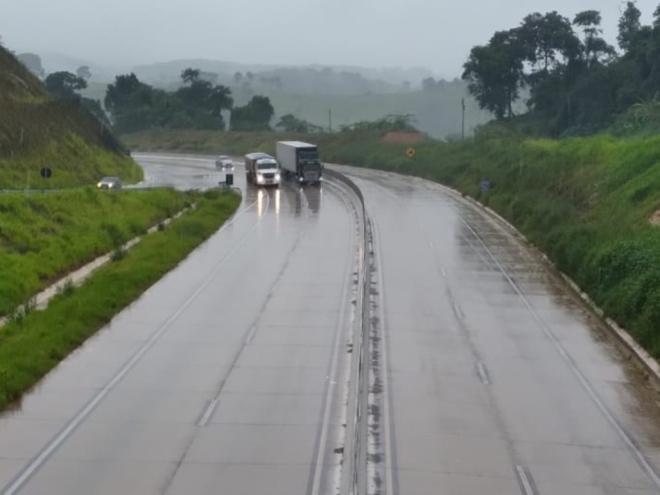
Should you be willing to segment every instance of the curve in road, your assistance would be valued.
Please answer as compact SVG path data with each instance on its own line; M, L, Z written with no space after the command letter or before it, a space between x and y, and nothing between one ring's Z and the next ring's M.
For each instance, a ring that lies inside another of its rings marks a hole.
M350 493L353 487L343 466L362 471L357 494L659 494L660 408L657 396L607 336L602 324L514 232L436 183L369 170L341 168L362 190L369 217L369 239L363 239L355 195L333 180L320 189L285 186L279 192L246 189L239 166L236 177L246 199L235 219L58 367L15 408L0 416L0 483L6 493L43 494L134 493L321 494ZM207 156L137 155L146 172L145 184L204 189L222 180ZM367 368L356 380L354 348L362 249L370 253L365 338ZM353 424L347 404L363 401L368 417ZM345 447L359 451L362 462L350 462ZM358 396L357 381L367 383Z

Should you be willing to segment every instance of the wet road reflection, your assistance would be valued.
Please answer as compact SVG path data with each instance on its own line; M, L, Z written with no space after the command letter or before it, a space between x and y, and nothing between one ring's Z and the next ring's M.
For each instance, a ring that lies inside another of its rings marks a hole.
M321 207L320 190L306 191L288 184L278 190L246 187L242 166L236 166L235 183L245 197L233 220L54 370L12 410L0 415L0 491L9 494L154 494L259 493L280 494L305 493L309 485L328 493L341 466L335 449L342 432L340 422L342 403L346 355L338 350L348 338L351 282L356 248L354 213L341 195L327 194ZM210 157L158 155L136 155L145 168L147 185L166 184L183 190L215 187L223 178Z
M381 270L378 294L383 308L383 360L389 363L383 373L383 405L391 404L390 423L382 427L393 437L382 453L390 458L382 471L390 492L424 494L451 493L471 494L494 493L591 494L660 494L660 409L657 395L615 345L602 324L540 259L506 228L434 183L368 170L344 168L362 187L375 228Z

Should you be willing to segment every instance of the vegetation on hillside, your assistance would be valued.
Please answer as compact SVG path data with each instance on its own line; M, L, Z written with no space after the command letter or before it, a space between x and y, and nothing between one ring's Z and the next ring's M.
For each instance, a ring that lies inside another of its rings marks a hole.
M17 399L71 352L176 265L191 251L214 233L235 210L241 200L236 194L211 191L203 194L195 194L193 199L197 207L176 220L164 229L150 235L122 257L98 270L80 288L69 288L51 300L47 309L40 311L33 311L22 317L13 320L0 330L0 408L5 408Z
M483 108L489 110L499 119L511 119L515 116L514 104L521 99L523 92L528 96L527 104L529 112L511 122L524 132L556 136L588 134L608 128L633 105L655 98L660 88L660 7L654 12L654 25L646 26L641 23L641 13L633 1L627 1L619 23L618 42L621 50L620 54L602 38L601 17L599 11L591 10L578 13L573 19L568 19L555 11L544 14L534 13L526 17L518 27L495 33L487 45L474 47L465 65L464 77L469 83L470 90Z
M6 315L56 279L100 255L117 248L133 237L143 234L150 227L183 208L191 199L188 195L171 190L127 191L111 194L91 188L87 188L40 194L0 194L0 316Z
M60 187L95 183L102 175L117 175L128 181L138 181L142 176L141 170L124 152L122 146L106 126L97 119L82 105L77 102L53 97L46 90L39 80L31 73L8 51L0 46L0 189L34 187L41 188ZM38 180L39 169L47 166L53 170L53 177L47 181Z

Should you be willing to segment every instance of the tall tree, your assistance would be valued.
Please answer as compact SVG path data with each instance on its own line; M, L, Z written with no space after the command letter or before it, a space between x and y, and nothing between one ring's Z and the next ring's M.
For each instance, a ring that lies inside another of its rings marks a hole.
M478 46L472 49L468 60L464 65L463 79L467 81L470 93L476 98L481 108L489 110L499 119L513 116L513 102L518 99L520 90L524 82L524 68L525 52L519 37L520 33L519 29L497 32L486 46Z
M636 3L632 1L627 1L625 9L618 23L619 33L617 38L619 45L624 52L629 52L631 49L636 37L641 29L641 11L637 8Z
M544 14L534 13L525 17L519 30L519 40L525 52L526 59L535 69L535 73L540 77L544 76L561 65L576 59L579 53L579 41L575 35L570 20L554 11Z
M583 35L583 43L582 49L584 60L587 66L591 66L596 63L603 63L607 62L617 55L614 48L605 41L601 36L603 32L601 28L602 18L600 12L593 10L589 10L578 13L573 20L573 25L582 29Z

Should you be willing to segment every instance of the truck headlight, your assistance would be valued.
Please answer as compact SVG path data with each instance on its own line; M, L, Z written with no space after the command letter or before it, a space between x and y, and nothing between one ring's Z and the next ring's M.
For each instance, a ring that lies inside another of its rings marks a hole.
M264 179L262 175L257 175L257 183L263 183Z

